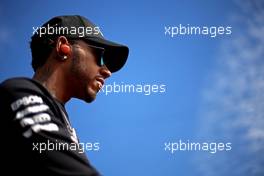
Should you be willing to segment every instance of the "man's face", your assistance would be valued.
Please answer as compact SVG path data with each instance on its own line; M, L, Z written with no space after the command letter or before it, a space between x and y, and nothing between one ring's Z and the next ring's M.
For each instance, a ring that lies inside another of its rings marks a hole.
M102 87L105 79L111 76L111 72L107 69L107 67L103 65L102 67L100 64L101 56L103 51L97 48L92 47L90 46L85 42L81 40L76 41L72 46L72 60L70 68L70 72L72 79L72 83L76 84L71 86L73 86L75 91L74 91L76 95L73 95L77 98L82 99L87 102L91 102L95 99L98 92Z

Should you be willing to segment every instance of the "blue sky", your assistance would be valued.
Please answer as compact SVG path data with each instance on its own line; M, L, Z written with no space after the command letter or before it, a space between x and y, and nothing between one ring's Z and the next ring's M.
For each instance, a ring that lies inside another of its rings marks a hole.
M9 77L20 76L32 77L33 72L30 65L31 61L29 42L33 31L32 27L40 26L51 17L66 14L79 14L85 16L98 25L107 39L123 43L129 46L130 50L129 58L125 67L110 78L106 84L147 84L166 85L166 91L162 93L153 93L147 96L142 93L113 93L106 95L101 92L94 103L87 104L79 100L74 99L66 105L72 122L82 142L100 142L100 151L87 151L88 157L94 166L105 175L132 175L148 176L203 175L213 176L224 175L261 175L264 171L259 167L263 160L257 153L263 151L263 142L264 136L260 124L264 125L262 109L264 96L260 93L264 90L262 85L264 80L262 72L264 64L260 59L263 55L263 24L262 19L263 11L254 9L250 4L242 3L242 1L190 0L182 2L178 0L152 1L80 1L49 1L1 1L0 6L1 23L0 28L0 82ZM232 143L232 151L224 151L214 154L203 151L178 151L172 154L164 150L164 142L176 142L180 140L198 142L228 142ZM204 35L186 35L171 37L165 34L164 26L180 26L178 24L194 26L232 26L232 35L221 35L214 38Z

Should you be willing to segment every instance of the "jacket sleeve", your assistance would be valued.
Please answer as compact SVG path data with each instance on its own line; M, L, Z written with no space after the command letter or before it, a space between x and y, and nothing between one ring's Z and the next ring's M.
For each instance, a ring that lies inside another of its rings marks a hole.
M5 164L4 167L8 167L11 166L20 170L21 174L34 175L45 175L54 176L61 175L96 176L100 174L91 166L84 152L84 149L77 143L72 141L68 130L63 122L54 111L51 104L44 95L33 89L27 89L17 86L13 87L8 84L0 84L0 114L2 122L1 134L5 134L4 137L5 144L3 152L9 152L8 158L2 158ZM9 176L14 171L8 170Z

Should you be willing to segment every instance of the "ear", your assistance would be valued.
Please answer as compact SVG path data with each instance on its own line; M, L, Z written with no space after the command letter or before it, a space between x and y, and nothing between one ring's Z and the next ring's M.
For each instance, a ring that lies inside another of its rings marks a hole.
M70 56L71 52L71 47L66 37L65 36L62 36L58 37L56 45L56 52L57 52L59 57L63 60L66 60L69 54Z

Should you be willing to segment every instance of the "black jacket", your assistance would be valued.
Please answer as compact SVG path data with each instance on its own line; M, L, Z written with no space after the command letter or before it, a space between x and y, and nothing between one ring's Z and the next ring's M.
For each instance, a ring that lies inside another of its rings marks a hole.
M1 129L1 133L3 136L1 155L1 160L3 170L2 173L7 173L7 175L17 175L16 172L21 175L52 176L72 175L77 176L96 176L100 174L91 166L82 148L78 145L78 141L73 128L71 128L68 117L63 104L62 104L52 97L48 91L38 82L27 78L14 78L5 81L0 84L0 103Z

